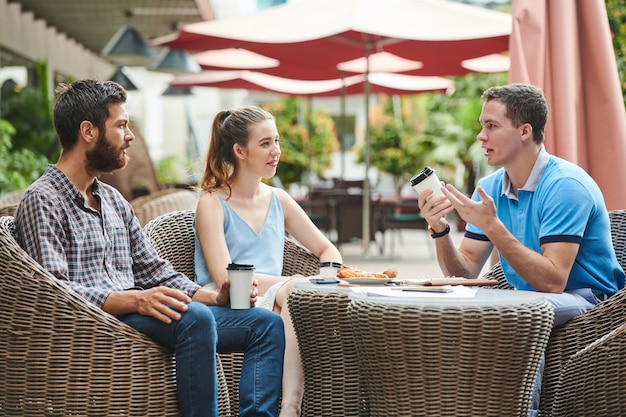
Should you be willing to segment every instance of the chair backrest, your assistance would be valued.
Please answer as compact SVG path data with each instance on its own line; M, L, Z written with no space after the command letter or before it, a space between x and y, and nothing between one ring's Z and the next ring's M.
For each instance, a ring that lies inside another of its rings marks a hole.
M160 256L165 259L169 260L172 264L175 270L187 276L191 280L195 280L194 263L194 256L195 246L193 226L193 221L195 214L194 210L188 209L163 214L148 222L144 227L144 232Z
M136 209L140 207L149 201L164 195L170 194L180 191L180 188L165 188L159 190L150 192L148 193L132 199L130 202L134 209Z
M10 192L0 195L0 206L6 206L16 204L18 204L26 190L17 190L19 191L14 191Z
M163 214L175 211L195 209L199 196L196 192L189 190L181 190L175 192L164 194L148 200L140 204L135 203L133 206L136 215L139 220L141 225L144 226L151 220Z
M195 240L193 228L194 210L182 210L164 214L152 220L144 227L144 231L159 255L171 262L175 270L184 274L190 279L195 280L194 263ZM283 268L282 275L287 276L298 274L309 276L319 274L319 259L308 250L289 238L285 237Z
M2 206L0 206L0 216L14 216L16 211L19 204L20 203L13 203L15 204L10 204Z
M626 271L626 209L610 210L609 215L611 226L611 233L613 245L618 261L623 269Z

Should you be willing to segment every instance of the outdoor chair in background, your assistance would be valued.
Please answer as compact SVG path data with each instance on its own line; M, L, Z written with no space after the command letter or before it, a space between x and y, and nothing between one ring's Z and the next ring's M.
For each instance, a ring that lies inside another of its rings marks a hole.
M14 239L14 217L5 216L0 219L0 277L2 284L0 291L0 312L3 318L0 324L0 394L0 408L2 414L28 417L77 415L88 416L180 416L176 393L174 360L172 352L80 297L26 254ZM228 393L223 371L218 359L219 396L218 405L221 416L231 416Z
M193 221L195 214L195 210L187 209L164 214L150 221L144 228L145 233L160 256L170 261L176 271L183 273L191 280L195 280L194 263L195 242L194 240ZM306 276L318 275L319 271L319 259L292 239L285 237L283 269L282 274L288 276L299 274ZM227 383L230 401L230 409L234 416L238 415L239 382L243 360L243 353L232 353L228 354L219 354Z
M169 194L177 192L181 190L180 188L165 188L155 191L146 193L140 196L134 198L130 200L131 205L135 208L135 207L139 207L153 199Z
M297 200L300 205L306 212L313 223L332 241L334 241L334 231L336 227L336 219L334 213L334 201L327 192L320 192L313 189L306 198Z
M163 190L140 197L130 202L142 227L146 225L151 220L163 214L175 211L191 209L195 210L199 197L198 193L192 190L176 189L171 189L167 191Z
M626 321L626 290L622 289L607 300L600 303L586 313L576 317L563 326L552 330L545 354L545 365L542 383L540 406L540 416L567 415L620 415L626 406L626 397L621 390L621 386L626 378L625 360L622 346L626 344L626 330L622 329ZM609 211L613 246L620 264L626 271L626 209ZM482 278L498 279L498 288L509 288L499 263L493 266ZM582 373L589 371L588 376Z
M401 198L383 199L379 200L377 207L377 214L378 226L377 228L381 233L380 249L382 254L386 249L386 240L387 232L391 232L391 255L395 255L395 248L396 240L401 239L401 233L403 229L412 229L423 230L429 252L432 258L435 254L433 244L428 233L428 224L424 218L420 215L416 198Z

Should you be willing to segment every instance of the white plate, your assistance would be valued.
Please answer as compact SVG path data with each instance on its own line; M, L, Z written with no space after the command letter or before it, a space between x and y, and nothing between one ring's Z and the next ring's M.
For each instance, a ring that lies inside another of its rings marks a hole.
M341 280L351 284L366 285L384 285L390 282L392 280L388 278L363 277L356 278L340 278Z

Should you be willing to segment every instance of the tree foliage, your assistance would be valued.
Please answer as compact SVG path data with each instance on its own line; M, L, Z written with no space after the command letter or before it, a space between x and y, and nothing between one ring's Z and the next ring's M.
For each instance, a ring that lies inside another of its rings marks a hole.
M0 194L27 188L32 182L38 178L45 169L48 160L43 156L28 149L13 149L11 138L16 133L16 129L6 120L0 119L0 167Z
M293 183L301 182L305 173L312 173L321 177L324 171L331 166L331 153L339 148L333 118L326 112L310 108L310 104L301 99L293 98L284 98L263 106L275 116L278 132L281 139L281 157L276 174L286 188Z
M12 141L12 148L16 151L27 149L39 155L43 155L51 162L55 162L59 155L60 151L54 128L46 74L48 65L40 61L36 65L36 71L38 75L38 88L28 87L21 89L3 89L2 94L2 100L0 104L0 113L4 119L10 122L16 131Z
M625 105L626 103L626 0L606 0L605 2L607 10L609 25L612 35L612 40L616 58L616 62L622 90L622 94L625 99Z
M485 166L480 143L476 139L480 127L478 120L482 107L481 94L488 86L506 84L506 73L499 74L473 74L455 79L456 90L452 95L434 94L425 94L401 97L400 115L394 107L392 99L381 96L379 104L371 109L370 118L370 159L371 165L393 177L398 192L410 177L421 170L425 166L430 165L437 168L440 179L453 183L461 168L463 171L463 186L468 193L472 192L477 178ZM364 162L364 150L362 146L358 151L358 161Z

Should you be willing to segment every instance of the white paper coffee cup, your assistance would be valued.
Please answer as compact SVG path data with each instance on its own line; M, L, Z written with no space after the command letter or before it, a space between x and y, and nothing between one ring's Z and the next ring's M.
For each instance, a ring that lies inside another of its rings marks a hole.
M247 264L234 264L232 263L228 265L227 269L230 282L230 305L232 309L248 309L251 307L250 300L250 296L254 275L255 266Z
M337 277L337 273L342 264L338 262L321 262L320 265L319 271L319 275L324 276L333 277Z
M433 168L427 166L419 173L412 177L410 181L411 185L415 190L419 194L424 191L430 189L434 191L433 195L443 195L443 192L441 190L441 184Z

